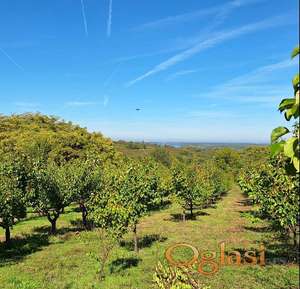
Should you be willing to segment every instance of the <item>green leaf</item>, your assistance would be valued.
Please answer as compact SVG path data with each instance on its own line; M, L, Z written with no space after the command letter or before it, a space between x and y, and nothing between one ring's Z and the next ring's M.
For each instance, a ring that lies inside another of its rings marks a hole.
M291 108L287 110L286 109L285 115L285 119L288 121L290 121L291 118L295 112L296 111L292 108L294 107Z
M297 171L298 172L300 172L300 165L299 158L296 156L294 156L293 159L293 164L295 168Z
M285 142L284 147L284 153L287 157L292 158L294 157L296 153L295 153L298 141L298 138L296 137L292 137L290 138Z
M286 127L279 127L275 128L272 132L271 137L271 142L272 144L276 142L280 137L290 132Z
M291 57L292 59L299 54L300 48L299 50L299 46L295 48L294 49L292 52Z
M278 108L280 111L281 112L285 110L285 109L289 109L290 108L294 105L295 101L295 99L293 98L286 98L288 99L283 99L280 103Z
M284 142L278 142L280 143L275 143L270 146L271 154L272 158L273 157L279 154L283 149Z
M294 77L292 81L294 89L296 90L299 89L299 73L297 73Z

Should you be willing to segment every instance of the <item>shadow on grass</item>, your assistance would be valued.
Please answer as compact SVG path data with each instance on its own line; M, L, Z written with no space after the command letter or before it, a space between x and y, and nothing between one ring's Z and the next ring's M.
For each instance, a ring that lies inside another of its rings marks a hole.
M266 265L273 265L277 264L284 265L297 264L299 259L298 253L298 249L294 246L292 244L286 243L275 243L271 244L267 242L262 242L264 243L259 243L265 246L265 261ZM256 257L260 256L260 252L258 249L252 248L244 249L246 248L235 248L226 252L228 254L232 251L238 251L244 257L246 252L248 251L252 251L256 252Z
M209 213L201 211L200 211L193 213L193 216L189 215L191 214L186 214L185 217L186 220L195 220L200 216L206 216L210 215ZM170 214L170 218L164 220L168 221L179 222L183 221L183 215L178 213L174 214Z
M138 265L141 260L140 258L133 257L130 257L126 258L119 258L111 262L111 263L109 266L110 273L120 273L120 272L129 268L138 266Z
M167 238L159 235L160 234L153 234L149 235L146 235L140 238L138 238L138 245L139 249L141 249L151 247L152 244L157 241L159 242L163 242L167 240ZM134 249L134 244L133 240L128 241L126 240L121 240L120 242L120 246L125 248L130 251L133 251Z
M290 264L292 263L297 264L299 261L299 248L296 247L288 242L282 242L280 243L272 243L274 244L267 243L265 244L266 250L266 263L269 264Z
M80 218L76 218L78 219L70 220L70 224L74 227L82 228L83 226L82 219Z
M253 201L251 199L247 198L245 199L237 202L237 204L239 204L241 206L252 206L253 205Z
M72 227L62 227L57 229L55 235L63 235L69 233L78 233L85 230L84 228ZM45 234L50 233L51 227L47 225L45 226L43 226L36 228L33 229L34 232Z
M271 226L258 227L254 226L244 226L244 228L245 230L254 232L259 233L263 233L274 232L274 228Z
M49 238L48 234L35 234L31 235L24 235L23 237L19 237L11 240L10 246L4 243L0 243L0 267L13 263L17 262L21 260L26 256L38 251L42 249L42 247L49 245Z

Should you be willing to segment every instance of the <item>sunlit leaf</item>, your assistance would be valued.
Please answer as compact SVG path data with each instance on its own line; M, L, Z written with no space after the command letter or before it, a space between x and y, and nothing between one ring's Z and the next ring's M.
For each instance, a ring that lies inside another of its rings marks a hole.
M295 99L293 98L286 98L288 99L283 99L279 105L278 109L282 112L283 110L291 108L294 104L295 103Z
M295 168L297 171L298 172L300 172L300 165L299 158L296 156L294 156L293 159L293 164Z
M284 142L278 142L280 143L275 143L270 146L271 154L272 158L273 157L279 154L283 149Z
M291 58L293 58L298 55L300 50L299 51L299 46L295 48L294 48L293 52L292 50Z
M286 134L290 132L286 127L279 127L275 128L272 132L271 137L271 143L275 143L279 138Z
M299 89L299 74L300 73L296 74L292 81L294 89L296 90Z
M298 140L298 138L294 137L289 138L285 143L284 146L284 153L287 157L292 158L295 156L295 151L297 146Z

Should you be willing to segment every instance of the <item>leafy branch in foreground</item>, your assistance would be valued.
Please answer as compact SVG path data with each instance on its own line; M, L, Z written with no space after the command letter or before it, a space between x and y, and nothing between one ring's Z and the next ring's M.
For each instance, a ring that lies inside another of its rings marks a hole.
M155 285L155 288L164 289L210 289L210 287L201 285L200 282L193 277L193 272L187 268L181 267L183 268L172 267L163 265L159 262L155 268L155 272L153 276L153 281Z
M279 111L284 114L286 120L289 121L293 118L296 120L298 120L292 130L282 126L276 128L272 131L271 138L271 152L273 156L275 156L282 152L290 161L286 169L293 174L300 171L299 155L300 151L299 146L299 86L299 72L294 77L292 81L293 86L294 90L294 98L289 98L283 99L279 105ZM299 55L299 47L296 47L293 51L291 57L293 58ZM290 137L285 140L281 138L286 135L290 133Z

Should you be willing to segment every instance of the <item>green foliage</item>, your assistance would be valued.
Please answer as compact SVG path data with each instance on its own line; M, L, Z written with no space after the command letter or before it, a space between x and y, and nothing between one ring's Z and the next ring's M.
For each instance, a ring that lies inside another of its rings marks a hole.
M231 173L235 177L238 173L242 166L240 153L234 149L228 148L217 149L213 157L215 161L217 166L223 171Z
M153 276L153 281L155 284L155 288L164 289L210 289L210 286L202 286L199 281L194 278L192 270L182 267L182 268L166 266L159 262L155 268L155 272Z
M114 231L118 235L122 235L130 228L135 228L140 218L146 214L154 207L161 202L161 198L159 190L159 180L156 174L156 164L149 162L140 162L125 160L116 167L109 165L103 168L103 189L93 194L88 202L88 206L90 213L89 217L94 224L103 228Z
M89 155L93 155L93 158L102 161L109 159L113 160L118 157L110 140L106 139L99 133L90 133L85 129L75 125L70 122L66 122L55 117L51 117L39 114L20 114L22 115L0 116L0 149L3 153L10 152L21 152L33 159L37 159L45 161L54 162L58 164L74 159L87 159Z
M68 166L59 166L54 163L48 164L39 163L35 163L32 169L30 182L29 183L27 198L31 206L41 214L47 216L48 219L52 226L50 231L55 234L56 228L56 222L60 215L63 211L65 207L69 205L72 199L72 193L69 188L68 180L66 176L68 172Z
M85 160L75 159L75 160L67 162L58 169L62 171L61 175L60 182L65 195L70 195L70 200L71 200L79 204L79 207L82 213L82 222L85 227L88 227L87 220L88 211L85 204L91 195L91 194L101 190L102 183L101 174L101 168L94 159Z
M26 217L26 211L25 190L27 182L26 170L21 161L22 159L16 156L11 156L10 158L6 157L1 159L0 166L0 226L6 230L6 242L10 242L10 228L20 219Z
M246 172L239 178L239 184L244 193L246 193L257 206L261 217L266 218L273 222L273 225L282 232L287 234L291 234L295 237L297 226L297 221L299 198L299 182L297 177L286 174L284 166L284 160L273 160L273 162L262 166L258 169Z
M167 167L170 167L172 163L172 159L170 154L167 150L166 148L162 147L156 147L150 154L150 155L155 161L159 162Z
M299 160L300 155L299 132L299 124L298 121L293 131L292 131L285 127L278 127L273 130L271 136L271 152L273 156L282 153L291 160L287 168L287 172L295 174L296 172L300 173ZM283 99L279 105L279 111L284 114L286 120L289 121L293 118L296 120L299 119L299 73L295 75L292 81L294 90L294 98ZM299 46L293 50L292 54L292 58L296 57L299 53ZM280 138L290 133L292 133L292 136L285 140Z
M214 164L210 162L206 162L201 166L193 164L189 165L177 165L173 170L173 187L175 194L179 199L181 203L184 213L187 208L190 212L191 216L193 216L193 211L194 207L202 208L209 205L217 199L223 193L227 191L230 185L226 180L226 174L219 169Z
M117 162L118 156L113 147L111 142L98 133L90 133L85 129L75 125L70 122L66 122L55 117L38 114L21 114L23 115L0 116L0 152L3 158L9 158L10 155L23 155L26 159L27 171L30 181L26 198L33 207L42 214L47 216L52 225L52 231L55 232L55 224L57 219L65 207L72 201L77 201L82 209L83 223L85 224L87 213L84 204L90 193L96 190L97 186L101 184L99 177L100 171L95 168L106 162ZM21 188L25 190L26 185Z

